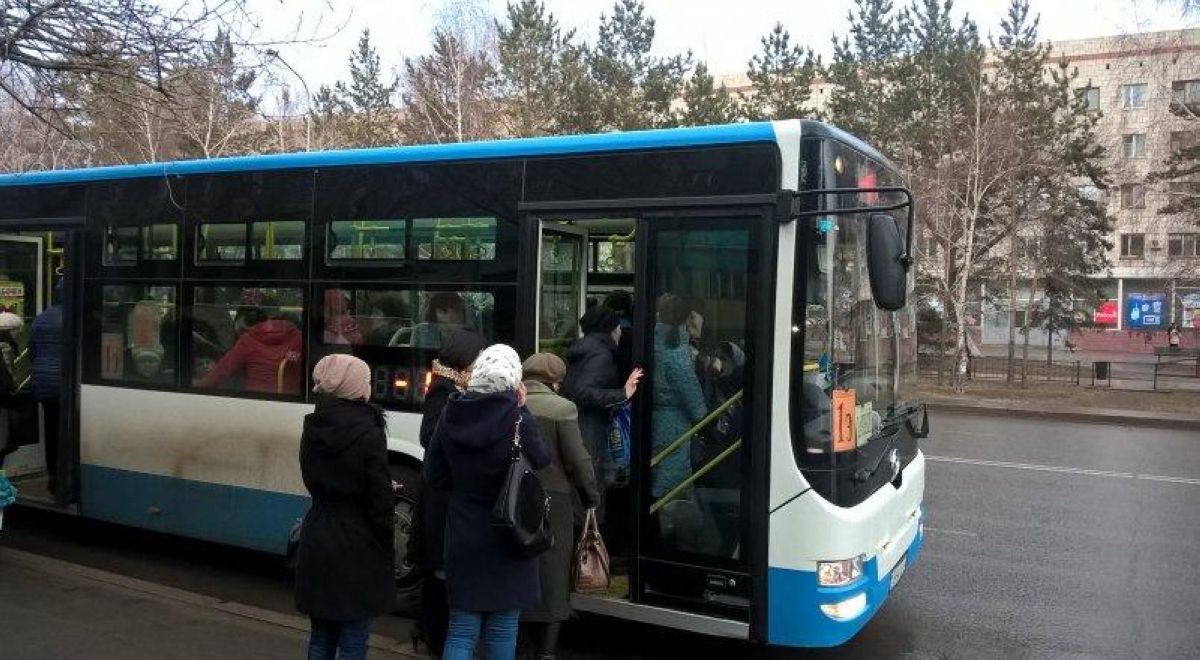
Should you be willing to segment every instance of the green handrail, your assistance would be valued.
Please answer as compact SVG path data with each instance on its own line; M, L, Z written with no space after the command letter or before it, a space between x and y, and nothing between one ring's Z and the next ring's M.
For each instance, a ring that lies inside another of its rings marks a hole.
M739 391L672 442L661 451L652 457L650 464L651 468L655 467L669 455L678 449L689 439L714 420L719 417L742 398L744 390Z
M650 511L651 515L657 513L661 508L675 499L686 489L701 477L705 475L742 446L742 440L738 439L710 461L679 484L673 488L664 496L652 504Z

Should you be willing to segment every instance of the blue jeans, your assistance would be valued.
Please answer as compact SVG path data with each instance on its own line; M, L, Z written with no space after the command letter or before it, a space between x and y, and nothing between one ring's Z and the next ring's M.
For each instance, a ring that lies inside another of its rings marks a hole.
M520 610L513 610L500 612L482 613L451 609L449 616L448 632L441 660L473 660L476 644L482 627L484 631L484 642L487 660L514 660L516 655L517 634Z
M307 660L362 660L366 658L367 644L369 635L370 619L352 621L335 621L315 618L311 618L311 629Z

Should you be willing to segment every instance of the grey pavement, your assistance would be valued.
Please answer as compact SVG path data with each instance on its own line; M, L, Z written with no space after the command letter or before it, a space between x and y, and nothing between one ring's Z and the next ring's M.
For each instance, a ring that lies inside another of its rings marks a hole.
M1200 432L1190 429L1076 421L1011 412L974 414L941 410L931 418L934 434L922 443L928 459L926 490L927 532L925 551L883 609L858 637L840 649L771 654L782 658L1200 658L1200 537ZM128 648L151 654L76 655L72 657L295 657L304 635L292 627L268 627L258 619L236 620L219 608L196 613L186 606L83 581L31 573L0 561L0 657L13 648L58 651ZM37 517L21 512L0 535L0 545L49 555L199 594L227 607L245 603L293 620L289 580L272 558L57 517ZM659 629L636 623L589 618L568 626L562 658L759 657L746 645ZM391 617L379 621L374 630L387 638L405 640L408 622ZM17 621L19 647L7 642L9 620ZM63 635L51 650L44 635Z
M303 658L306 648L305 621L301 618L229 602L7 548L0 548L0 656L14 660L29 658L85 658L99 660L141 658ZM390 652L391 640L373 639L375 657L403 657Z

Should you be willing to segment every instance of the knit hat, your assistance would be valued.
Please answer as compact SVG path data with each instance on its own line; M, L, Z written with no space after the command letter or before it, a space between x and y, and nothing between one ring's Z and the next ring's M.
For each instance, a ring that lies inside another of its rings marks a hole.
M363 360L347 354L332 354L321 359L313 370L314 392L341 399L356 401L367 401L371 396L371 376L370 367Z
M504 344L495 344L483 350L472 364L468 391L483 393L496 393L516 390L522 379L522 366L518 355L514 349Z
M24 323L21 317L11 312L4 311L6 312L0 312L0 330L16 331L22 329Z
M529 357L523 364L524 380L531 380L540 382L546 385L553 385L564 380L566 373L566 365L562 359L556 355L549 353L538 353Z

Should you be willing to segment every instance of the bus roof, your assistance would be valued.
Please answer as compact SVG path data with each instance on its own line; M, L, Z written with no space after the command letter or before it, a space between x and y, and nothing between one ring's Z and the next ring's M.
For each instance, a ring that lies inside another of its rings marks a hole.
M243 156L132 165L126 165L0 175L0 187L27 185L76 184L100 181L180 175L221 174L254 171L448 161L551 156L653 149L698 147L776 141L775 131L771 121L711 126L569 136L510 139L474 142Z

